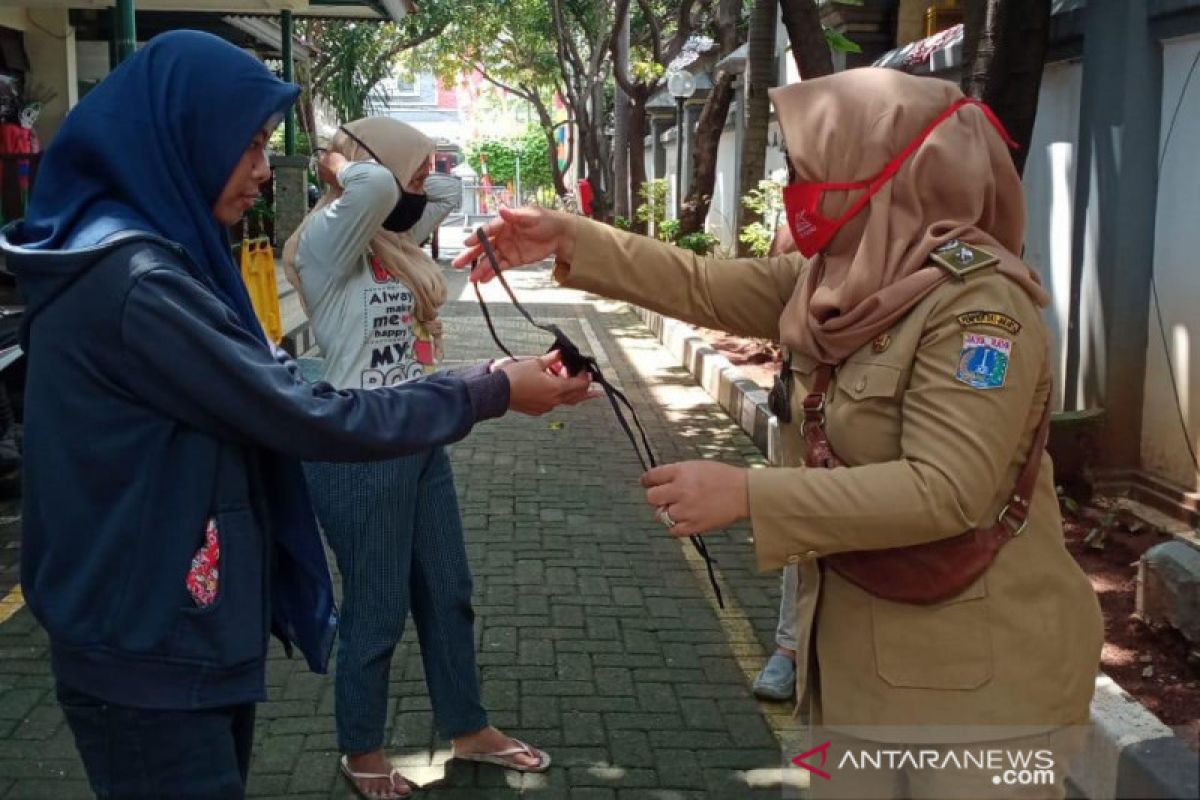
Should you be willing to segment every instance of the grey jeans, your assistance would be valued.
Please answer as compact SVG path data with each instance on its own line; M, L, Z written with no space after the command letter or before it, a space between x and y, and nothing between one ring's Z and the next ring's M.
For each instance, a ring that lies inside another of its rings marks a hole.
M781 579L781 596L779 616L776 635L777 646L794 651L798 649L798 639L796 605L796 601L799 585L799 571L795 565L788 565L783 569Z

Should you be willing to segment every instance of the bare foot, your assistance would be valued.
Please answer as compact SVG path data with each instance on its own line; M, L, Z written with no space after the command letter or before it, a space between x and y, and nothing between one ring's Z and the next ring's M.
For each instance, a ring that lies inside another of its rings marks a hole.
M345 756L345 768L361 777L347 776L361 795L372 800L392 800L409 797L412 793L411 787L395 768L386 756L382 748L367 753ZM364 777L368 775L380 777Z
M521 746L517 742L490 726L479 731L453 740L454 754L458 756L477 754L496 753ZM540 759L534 747L534 754L520 752L503 757L516 769L534 769L540 765Z

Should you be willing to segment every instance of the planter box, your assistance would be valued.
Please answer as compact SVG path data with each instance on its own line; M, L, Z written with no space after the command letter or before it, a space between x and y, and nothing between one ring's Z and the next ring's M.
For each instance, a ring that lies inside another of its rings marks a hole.
M1052 412L1049 440L1047 448L1053 460L1056 482L1063 487L1065 494L1080 503L1088 502L1093 492L1093 482L1090 469L1106 416L1103 409L1096 408L1074 411Z

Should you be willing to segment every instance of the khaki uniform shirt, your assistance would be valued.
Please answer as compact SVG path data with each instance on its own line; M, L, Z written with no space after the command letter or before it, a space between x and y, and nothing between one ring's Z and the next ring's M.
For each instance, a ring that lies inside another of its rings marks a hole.
M988 268L938 286L890 330L842 363L827 394L827 432L846 469L804 468L800 405L817 364L798 354L794 358L793 421L781 427L786 464L750 472L750 516L758 563L764 571L796 563L801 571L798 632L812 631L797 662L817 669L798 669L801 694L811 688L819 717L828 726L906 726L904 734L862 737L916 742L911 726L928 729L928 742L953 737L931 732L938 726L1002 726L1011 734L1086 722L1104 634L1098 603L1088 580L1065 548L1050 458L1044 455L1026 531L1005 546L985 574L957 598L927 607L877 599L821 566L821 557L836 552L914 545L994 523L1026 458L1051 387L1046 331L1038 308L1016 284ZM668 245L579 219L573 263L555 269L562 284L638 304L702 326L746 336L778 339L778 320L808 262L797 254L768 259L710 260Z

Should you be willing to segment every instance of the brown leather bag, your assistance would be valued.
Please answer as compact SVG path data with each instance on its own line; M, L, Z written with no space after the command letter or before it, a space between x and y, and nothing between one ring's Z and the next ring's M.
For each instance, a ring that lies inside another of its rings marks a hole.
M988 568L1003 545L1023 532L1026 526L1031 497L1037 482L1042 454L1048 441L1050 412L1048 399L1047 406L1033 440L1029 456L1020 473L1008 502L991 527L973 529L959 535L923 544L894 548L837 553L821 558L823 563L845 579L874 596L891 601L922 605L934 604L953 598L977 580ZM803 400L804 418L802 430L807 446L806 462L809 467L832 468L845 465L834 452L826 434L824 408L832 373L831 365L819 365L812 390Z

